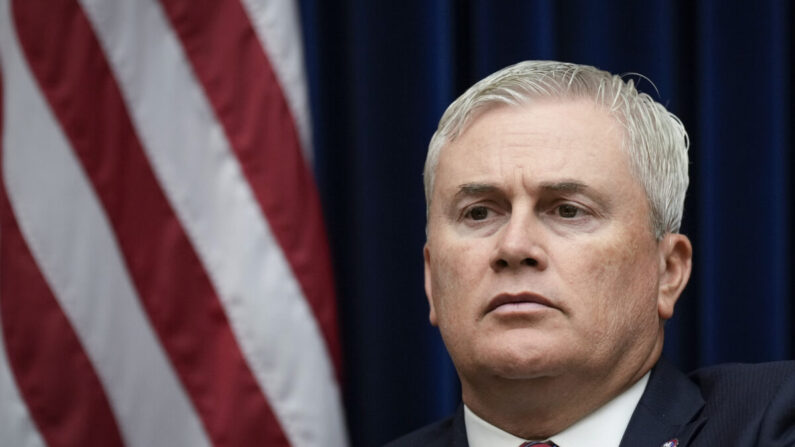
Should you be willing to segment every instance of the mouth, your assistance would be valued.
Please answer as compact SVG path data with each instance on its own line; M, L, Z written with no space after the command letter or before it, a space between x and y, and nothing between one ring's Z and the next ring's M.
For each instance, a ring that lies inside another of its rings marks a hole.
M485 313L487 314L494 311L505 312L526 311L540 310L548 308L558 308L551 303L546 297L534 293L526 292L514 294L503 293L496 296L490 301Z

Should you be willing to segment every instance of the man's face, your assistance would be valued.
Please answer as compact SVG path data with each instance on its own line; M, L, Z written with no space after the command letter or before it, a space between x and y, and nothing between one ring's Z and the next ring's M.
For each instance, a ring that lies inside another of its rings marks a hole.
M425 279L432 323L438 325L467 392L469 382L492 376L508 379L527 379L577 374L597 379L610 377L617 365L639 365L658 355L662 340L661 317L669 318L674 302L660 299L660 278L666 273L666 260L651 230L649 206L643 188L630 172L629 160L621 148L624 129L607 112L588 101L545 101L524 107L501 106L481 114L462 135L441 150L429 215L429 233L425 253Z

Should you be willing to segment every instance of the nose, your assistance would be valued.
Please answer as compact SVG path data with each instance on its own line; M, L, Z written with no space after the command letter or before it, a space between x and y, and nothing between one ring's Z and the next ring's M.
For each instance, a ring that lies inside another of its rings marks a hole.
M497 235L495 250L490 261L491 268L496 272L515 270L527 267L540 271L546 270L548 263L548 258L542 223L538 219L532 211L524 212L518 212L515 208L510 219Z

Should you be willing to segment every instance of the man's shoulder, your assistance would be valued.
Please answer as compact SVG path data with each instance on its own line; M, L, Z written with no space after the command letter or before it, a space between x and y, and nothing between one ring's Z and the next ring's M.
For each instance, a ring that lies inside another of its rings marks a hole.
M743 364L739 363L715 365L699 369L689 374L690 379L699 386L706 401L724 396L743 399L749 396L753 396L755 400L763 401L768 399L782 387L789 385L795 385L795 361L778 361L774 362L751 364Z
M704 401L704 405L701 416L705 423L698 438L708 440L723 439L727 441L733 439L741 445L788 446L795 445L795 430L793 406L795 399L795 360L755 364L728 364L702 368L690 374L690 379L700 388Z
M452 446L454 415L431 424L409 433L385 445L384 447L399 447L422 446Z
M776 377L786 375L795 371L795 360L785 360L781 361L776 361L760 363L724 363L700 368L690 373L691 377L714 376L726 376L763 375Z
M621 446L660 445L666 440L677 439L680 445L704 446L727 445L756 446L795 446L795 430L793 408L795 400L795 362L776 362L760 364L727 364L703 368L686 375L672 365L661 359L654 369L646 390L637 407L623 438Z

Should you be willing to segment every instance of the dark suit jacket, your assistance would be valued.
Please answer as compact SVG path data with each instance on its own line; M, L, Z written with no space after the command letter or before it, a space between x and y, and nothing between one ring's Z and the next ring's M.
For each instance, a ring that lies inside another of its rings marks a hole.
M662 359L652 371L649 382L624 434L620 447L661 447L665 442L677 439L679 447L692 446L714 447L719 446L758 446L762 447L795 446L795 362L778 362L753 365L738 364L717 366L699 370L687 376ZM462 405L453 416L409 434L387 445L387 447L428 446L433 447L468 447Z

